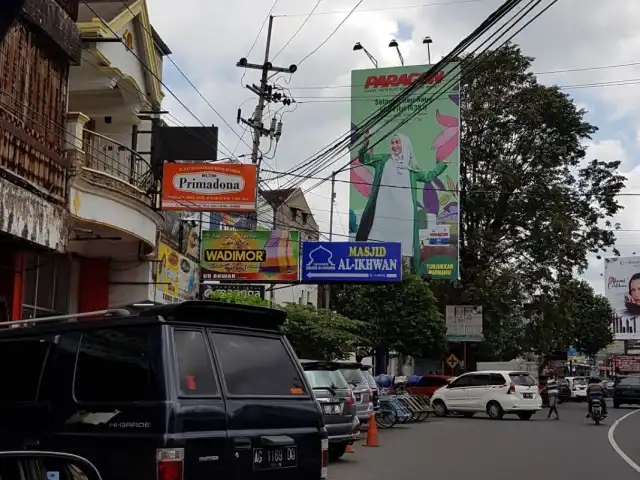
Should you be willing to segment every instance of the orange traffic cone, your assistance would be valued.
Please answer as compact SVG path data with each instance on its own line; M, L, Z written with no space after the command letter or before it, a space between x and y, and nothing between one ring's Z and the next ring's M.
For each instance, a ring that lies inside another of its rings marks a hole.
M380 447L379 442L377 426L375 420L375 416L373 412L371 412L369 419L367 432L364 446L369 447Z
M351 444L347 444L347 446L345 452L346 453L354 453L353 449Z

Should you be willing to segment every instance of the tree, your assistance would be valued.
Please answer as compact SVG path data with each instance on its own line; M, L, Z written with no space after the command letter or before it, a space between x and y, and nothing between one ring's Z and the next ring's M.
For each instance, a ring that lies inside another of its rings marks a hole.
M446 329L435 298L427 283L416 275L405 273L402 282L378 285L343 284L333 289L332 307L340 313L352 318L361 320L366 325L365 334L371 348L365 355L370 355L375 352L378 360L392 351L403 356L425 357L439 353L445 346Z
M589 253L613 249L615 238L610 219L622 208L616 198L626 180L616 172L620 162L586 158L585 143L598 129L585 120L585 112L558 88L539 84L531 70L533 59L523 55L517 46L509 45L499 50L478 55L473 69L462 76L460 89L461 123L461 230L460 234L461 280L456 286L439 281L434 287L441 301L456 304L478 304L484 307L486 337L493 357L501 357L514 350L510 342L513 335L504 335L505 319L512 328L520 329L518 319L525 304L545 286L558 284L559 278L584 271Z
M615 312L608 300L602 295L596 294L591 286L586 281L576 281L574 287L574 302L572 314L574 329L573 347L586 356L593 357L600 351L613 343L614 337L611 327Z
M284 327L287 336L297 354L301 358L335 360L347 359L361 348L366 347L368 343L361 334L366 325L362 322L357 321L324 309L317 309L311 306L290 303L283 306L277 305L273 307L283 310L287 315ZM243 295L235 292L215 292L210 299L224 302L269 307L272 303L259 297Z

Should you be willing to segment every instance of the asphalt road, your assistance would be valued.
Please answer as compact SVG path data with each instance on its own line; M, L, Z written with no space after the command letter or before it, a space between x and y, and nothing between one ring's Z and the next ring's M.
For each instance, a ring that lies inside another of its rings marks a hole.
M585 418L586 404L571 404L559 405L561 421L546 420L547 410L539 411L530 421L523 421L514 416L507 416L501 421L489 420L485 415L477 414L475 418L467 419L458 417L430 418L425 423L402 426L397 425L391 429L379 431L381 447L375 448L355 446L353 454L346 454L341 460L330 463L329 480L414 480L418 478L456 478L451 475L473 475L474 480L547 480L593 479L638 480L640 466L636 472L622 457L627 455L630 461L640 465L640 411L630 408L615 409L609 404L609 416L602 425L597 426ZM611 427L615 425L612 437L620 451L616 451L609 441ZM633 413L617 423L627 413Z

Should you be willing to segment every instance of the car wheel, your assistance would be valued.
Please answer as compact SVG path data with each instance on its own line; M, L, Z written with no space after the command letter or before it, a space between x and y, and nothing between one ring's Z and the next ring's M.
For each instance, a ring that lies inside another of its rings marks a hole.
M517 414L520 419L523 420L530 420L532 417L533 416L533 412L521 412Z
M444 417L447 416L448 412L447 408L445 404L442 400L434 400L433 405L436 416L440 417Z
M473 417L475 413L473 412L466 412L461 415L465 418L471 418Z
M346 443L340 443L338 444L331 444L329 447L329 458L332 460L336 460L340 458L344 455L346 451L347 445Z
M490 401L487 405L486 409L487 413L491 419L498 420L503 418L504 412L501 406L498 402L494 401Z

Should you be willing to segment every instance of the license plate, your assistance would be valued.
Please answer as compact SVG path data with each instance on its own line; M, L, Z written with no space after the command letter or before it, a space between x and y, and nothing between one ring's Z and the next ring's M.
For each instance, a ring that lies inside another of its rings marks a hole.
M297 447L293 446L292 447L272 448L257 448L253 450L253 470L268 470L290 468L297 467L298 463Z
M323 413L326 414L339 414L343 411L340 404L329 404L327 405L323 405Z
M533 394L531 393L524 393L523 396L523 398L527 399L531 399L533 398Z

